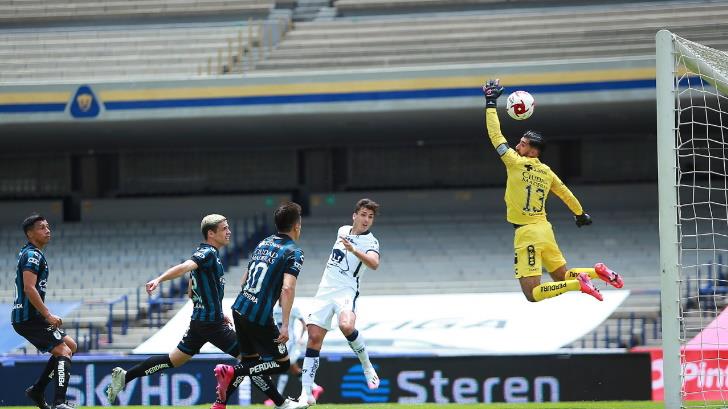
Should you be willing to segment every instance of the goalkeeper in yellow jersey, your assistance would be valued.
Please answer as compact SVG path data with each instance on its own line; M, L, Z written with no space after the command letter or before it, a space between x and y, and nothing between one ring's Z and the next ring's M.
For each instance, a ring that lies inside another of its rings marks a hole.
M624 286L622 278L602 263L598 263L592 268L579 268L567 269L565 260L556 242L552 227L546 218L545 202L550 191L560 198L574 214L576 225L580 227L592 224L591 217L584 212L578 200L551 169L540 161L539 157L545 147L543 135L533 131L527 131L521 138L515 149L509 147L505 138L501 132L496 107L503 88L497 79L487 81L483 88L486 101L486 125L489 137L507 170L505 198L507 210L507 220L514 225L515 277L519 280L523 293L529 301L534 302L557 296L569 291L581 291L602 301L603 297L590 280L598 278L617 288ZM541 284L542 267L546 269L554 281Z

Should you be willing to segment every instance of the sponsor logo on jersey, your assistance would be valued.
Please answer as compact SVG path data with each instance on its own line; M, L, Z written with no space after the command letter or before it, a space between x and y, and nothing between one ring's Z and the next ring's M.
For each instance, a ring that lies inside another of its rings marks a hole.
M255 296L246 291L245 291L241 293L243 296L254 303L258 304L258 298Z
M39 259L34 257L29 257L28 259L28 263L36 265L39 265Z

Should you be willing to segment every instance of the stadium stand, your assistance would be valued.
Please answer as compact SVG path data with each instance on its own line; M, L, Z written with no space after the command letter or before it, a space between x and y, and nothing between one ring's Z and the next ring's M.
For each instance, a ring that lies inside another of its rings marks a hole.
M139 1L97 0L91 1L75 0L59 2L51 2L40 0L5 0L0 2L0 24L22 24L44 22L62 22L82 20L140 19L149 18L192 16L218 15L233 14L241 17L266 15L274 5L274 0L237 0L233 1L219 0L147 0Z
M338 1L333 9L320 2L281 2L280 9L271 1L225 1L193 2L181 1L159 2L146 6L124 2L84 2L83 9L76 3L49 5L37 1L0 3L0 15L22 28L0 28L0 82L89 79L210 75L256 71L316 69L338 69L503 62L615 57L650 56L654 53L653 35L656 30L668 26L678 34L717 48L728 44L727 24L728 5L708 2L661 2L512 9L482 10L484 2L455 1L448 6L460 11L430 13L388 14L384 16L317 18L320 14L330 16L329 8L344 16L349 8L375 11L384 4L377 1L354 2ZM198 17L194 22L144 25L89 26L36 27L32 23L47 16L57 16L62 24L64 16L114 16L116 12L160 16L188 11ZM193 10L197 7L227 15L224 20L211 22ZM246 26L250 14L235 14L241 7L259 11L251 29ZM403 1L416 9L427 8L431 1ZM287 32L293 18L298 21L292 31ZM496 2L490 7L502 7L505 2ZM513 21L518 21L518 30L513 30ZM68 9L61 14L55 7Z
M333 21L316 21L297 24L267 59L256 66L257 70L339 69L405 66L554 60L603 57L622 57L654 55L654 31L667 26L677 33L717 48L728 43L726 26L727 4L661 2L577 7L559 7L538 9L477 11L444 13L391 15L366 18L338 18ZM336 2L337 6L352 5L348 3Z
M200 74L214 74L229 70L244 58L254 58L266 29L259 27L270 25L271 31L277 34L287 25L281 21L256 22L250 23L241 21L234 23L200 23L104 27L24 29L0 31L0 81L18 82L25 80L41 81L46 80L78 80L164 76L194 76Z

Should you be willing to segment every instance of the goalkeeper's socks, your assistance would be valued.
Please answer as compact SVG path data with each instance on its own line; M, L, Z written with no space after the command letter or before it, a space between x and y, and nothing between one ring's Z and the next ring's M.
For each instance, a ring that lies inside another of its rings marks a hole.
M557 296L569 291L580 291L581 287L579 281L575 280L568 280L564 281L543 283L538 286L533 288L532 294L535 301L539 301Z
M306 396L312 396L312 389L319 364L319 357L320 351L313 349L307 348L302 368L302 393L306 394Z
M370 368L372 367L365 344L364 340L360 333L355 329L353 333L347 336L348 343L354 353L356 354L364 368Z
M572 268L567 271L565 275L564 280L576 280L580 273L586 273L591 279L595 279L599 278L599 276L594 268Z

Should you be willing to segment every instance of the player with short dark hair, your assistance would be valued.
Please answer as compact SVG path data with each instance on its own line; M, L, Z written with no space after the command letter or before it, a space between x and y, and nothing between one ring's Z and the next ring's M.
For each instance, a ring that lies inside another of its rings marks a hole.
M247 270L243 275L243 287L233 305L233 320L238 338L241 360L237 366L218 364L214 371L217 382L218 402L225 402L230 393L233 379L240 376L280 374L285 372L291 367L286 344L289 338L288 331L291 310L295 296L296 282L304 260L303 252L296 243L301 233L301 206L292 202L282 203L275 211L274 216L277 233L262 240L252 252ZM269 396L277 408L286 409L307 408L307 404L291 398L284 399L279 393L278 396ZM273 306L280 300L282 311L282 322L279 330L273 318Z
M18 254L15 284L15 297L11 315L11 320L14 330L42 352L50 352L51 356L36 383L26 389L26 395L41 409L49 409L49 405L45 402L44 392L51 379L56 379L53 409L68 409L73 407L66 400L66 393L70 377L71 359L77 348L77 343L61 329L63 323L62 319L52 313L45 304L45 298L49 273L49 268L43 250L52 237L48 221L40 214L34 214L23 220L22 227L28 241Z
M592 220L574 195L551 169L538 159L545 148L545 140L539 132L527 131L521 138L515 149L510 148L501 132L497 111L497 100L504 89L497 79L488 81L483 87L486 103L486 125L490 140L506 167L507 177L505 196L507 219L515 228L514 242L515 254L515 276L519 281L525 297L533 303L571 291L581 291L602 301L603 297L591 280L598 278L617 288L623 287L624 283L622 278L602 263L595 264L593 268L579 268L567 269L565 260L556 242L551 224L546 219L545 200L551 192L561 199L573 213L577 227L590 225ZM548 271L554 282L540 283L543 266Z
M131 368L127 371L119 367L113 368L110 385L106 388L109 404L113 404L119 392L123 390L126 384L137 378L150 375L169 368L181 366L198 353L205 343L209 342L225 353L237 358L239 354L237 338L232 328L230 319L223 314L222 304L225 280L223 266L219 258L219 249L230 243L231 232L226 217L216 214L211 214L203 217L200 228L205 241L200 244L190 259L169 269L158 277L146 283L146 290L150 295L158 288L160 283L180 277L191 271L189 295L193 303L193 311L189 327L177 347L167 355L153 356ZM272 379L256 379L254 384L267 394L265 385L269 385L269 389L275 389ZM234 382L236 388L243 379L242 377Z
M356 302L359 295L359 282L364 271L368 268L375 270L379 267L379 242L370 231L379 208L379 204L370 199L364 198L356 203L352 217L352 224L340 227L324 271L307 320L308 340L302 370L302 391L298 401L304 401L311 405L317 403L314 394L315 377L319 364L319 355L327 332L333 330L332 319L336 315L338 327L361 362L364 376L370 389L379 388L379 378L369 358L363 337L356 328Z

